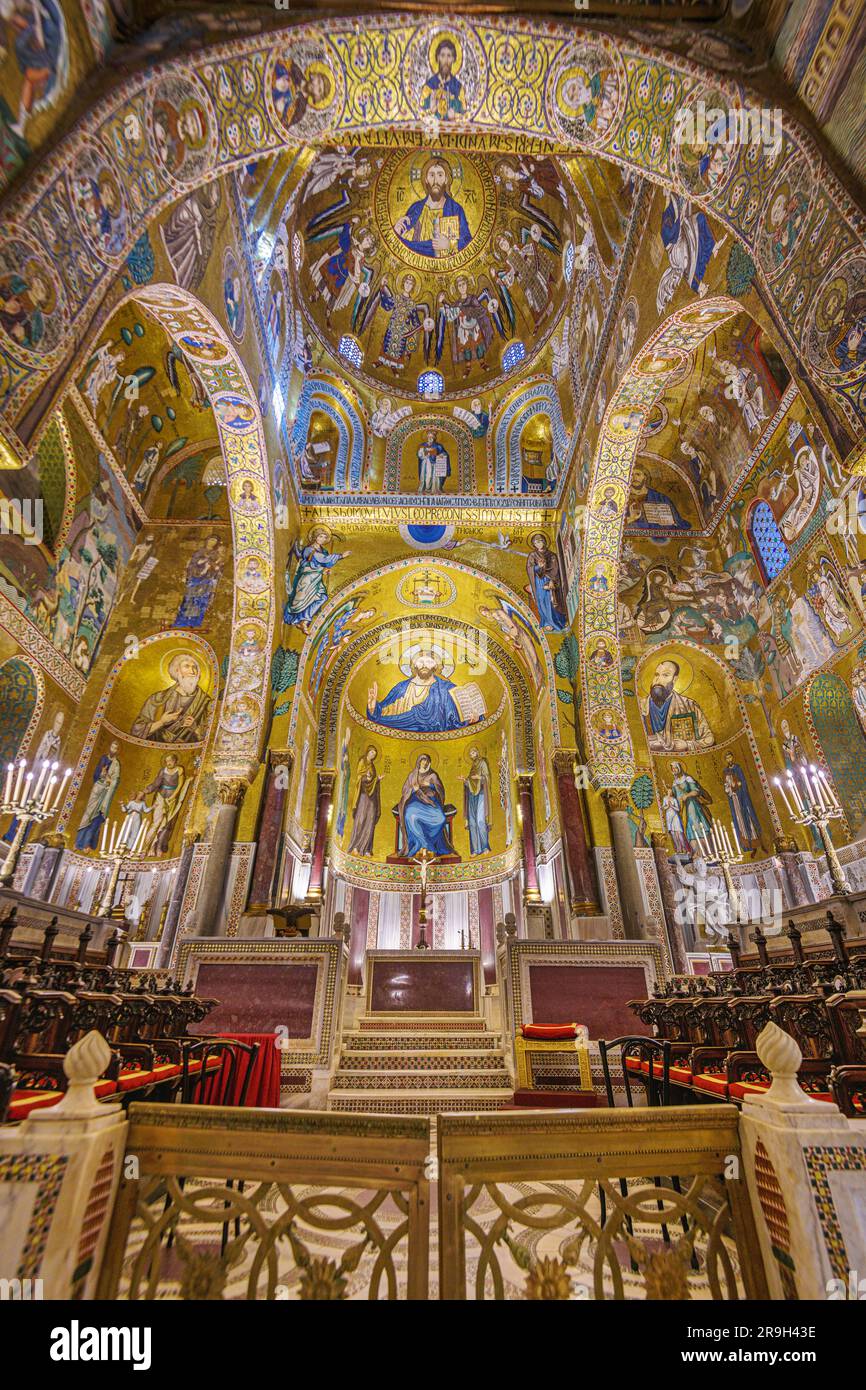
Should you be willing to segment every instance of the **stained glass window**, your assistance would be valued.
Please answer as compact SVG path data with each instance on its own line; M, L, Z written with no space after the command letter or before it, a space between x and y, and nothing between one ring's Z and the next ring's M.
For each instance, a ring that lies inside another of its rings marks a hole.
M442 374L434 370L422 372L418 379L418 393L428 399L441 397L444 387L444 380Z
M354 367L360 368L363 360L363 355L361 347L357 340L350 335L342 335L339 345L339 351L341 356Z
M784 569L790 558L790 554L768 502L760 501L753 509L750 515L748 528L752 547L758 561L765 583L769 583Z
M519 340L515 340L507 345L502 354L502 366L505 371L510 371L520 364L525 358L526 353L524 343Z

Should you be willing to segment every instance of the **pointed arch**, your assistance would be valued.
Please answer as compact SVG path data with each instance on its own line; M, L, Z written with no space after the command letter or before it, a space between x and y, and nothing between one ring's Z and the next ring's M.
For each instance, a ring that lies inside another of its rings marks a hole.
M604 414L590 479L582 557L583 573L578 616L590 765L595 783L601 787L629 787L634 774L634 754L628 729L619 657L620 646L617 616L617 584L623 532L633 469L648 413L689 356L714 330L742 309L737 301L721 295L688 305L665 320L637 355L613 395ZM585 652L592 650L601 638L616 655L613 667L601 670L585 659ZM590 590L587 576L600 569L612 577L606 588Z

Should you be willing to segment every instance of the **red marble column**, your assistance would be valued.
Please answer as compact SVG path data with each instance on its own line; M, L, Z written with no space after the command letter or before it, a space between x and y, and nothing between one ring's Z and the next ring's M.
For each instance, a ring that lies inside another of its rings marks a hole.
M285 807L294 753L288 749L270 749L268 755L268 763L256 837L256 852L247 905L247 911L260 910L275 906L274 891L281 854L281 843Z
M367 947L367 933L370 899L369 891L356 886L353 890L351 908L351 932L349 950L348 984L359 985L363 982L363 964Z
M584 795L575 783L575 758L573 753L562 752L554 754L554 768L559 798L561 825L570 890L570 904L572 913L579 916L594 916L600 913L600 897L593 854L587 838L584 804Z
M478 890L478 897L480 947L484 984L496 984L496 947L493 896L493 889L488 887Z
M524 901L529 904L540 903L541 899L538 882L535 837L533 787L533 774L521 774L517 776L518 794L518 801L521 823L524 867Z
M336 775L333 770L322 770L318 774L316 823L310 876L306 896L307 902L314 905L322 901L322 892L329 826Z

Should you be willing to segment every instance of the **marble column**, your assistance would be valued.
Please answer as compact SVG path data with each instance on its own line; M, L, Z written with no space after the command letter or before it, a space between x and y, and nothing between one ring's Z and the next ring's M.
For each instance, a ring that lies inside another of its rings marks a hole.
M686 973L686 962L682 923L678 920L682 915L678 908L680 886L671 866L667 833L662 832L651 832L651 844L660 891L669 947L674 970L679 974Z
M537 870L534 815L533 778L532 774L519 774L517 778L518 792L518 802L521 824L524 871L524 902L528 905L541 903Z
M216 778L220 804L215 818L202 880L194 916L193 935L208 937L220 935L218 919L218 912L224 892L232 853L238 816L248 782L241 778Z
M282 842L285 808L294 755L291 749L269 749L265 784L256 835L256 848L255 859L246 908L247 911L259 911L275 906L274 891L282 856Z
M578 916L594 916L600 913L600 897L593 854L587 836L588 819L585 809L585 793L577 786L575 778L576 756L573 752L559 751L554 754L553 763L559 798L561 826L570 891L571 912Z
M806 888L797 858L797 847L795 841L788 837L779 837L774 842L775 857L780 867L780 873L784 883L788 900L787 906L808 906L812 900Z
M334 770L322 770L318 772L317 789L317 800L315 830L310 874L306 896L306 901L313 906L322 903L324 875L329 827L336 776Z
M643 926L644 911L640 879L627 809L629 793L623 789L608 789L603 794L611 831L614 866L624 930L626 939L643 939L647 936Z

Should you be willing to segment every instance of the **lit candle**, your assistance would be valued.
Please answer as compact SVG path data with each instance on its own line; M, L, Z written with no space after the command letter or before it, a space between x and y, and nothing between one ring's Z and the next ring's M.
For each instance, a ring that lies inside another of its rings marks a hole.
M26 764L25 760L21 760L16 781L13 799L16 804L20 804L20 797Z
M117 824L115 820L111 824L111 831L109 849L109 853L113 855L115 850L116 837L117 831Z
M49 805L50 799L53 787L57 780L56 776L52 775L49 779L45 787L44 796L41 809L47 812Z
M41 794L45 779L47 775L49 767L48 761L44 760L42 764L42 768L34 790L34 800L38 800Z
M135 844L134 851L135 855L140 854L143 846L145 836L146 826L144 822L142 822Z
M840 805L834 789L827 776L825 770L818 768L818 775L819 778L828 798L830 806L835 809L838 809Z
M8 805L11 801L12 780L14 769L14 763L10 762L7 766L7 773L4 794L4 803Z
M127 841L127 834L130 824L131 816L128 812L122 824L119 840L119 843L126 845Z
M728 856L731 860L735 857L729 834L727 828L723 826L723 834L726 846Z
M60 781L55 799L50 809L53 813L58 809L66 784L71 775L72 769L67 767Z
M721 851L721 843L718 828L715 822L711 826L711 832L713 845L717 854Z
M742 850L735 824L732 820L731 826L736 847L736 853L738 857L742 855Z
M106 850L107 822L103 822L101 843L100 850L101 854L105 854Z
M799 814L804 814L805 808L796 781L792 773L788 772L788 785Z
M812 810L816 809L814 802L814 791L811 785L807 766L803 764L800 769L801 776L805 792L806 810Z
M22 799L22 806L26 806L30 798L30 788L33 777L33 772L29 770L25 778ZM34 801L37 799L34 795Z
M783 784L779 777L775 777L773 780L775 785L780 791L786 807L792 818L795 816L791 805L785 792Z

